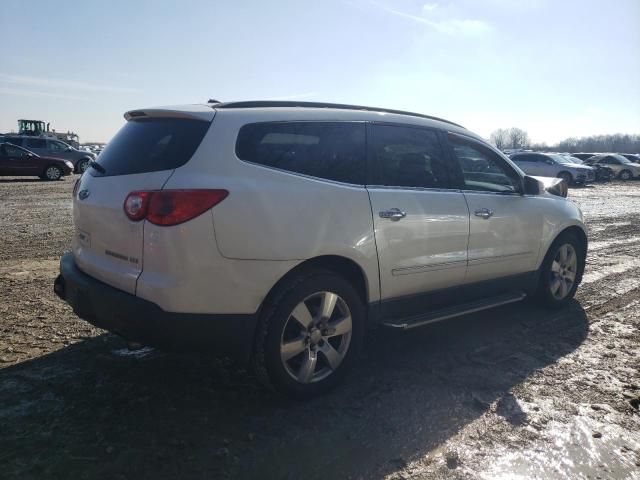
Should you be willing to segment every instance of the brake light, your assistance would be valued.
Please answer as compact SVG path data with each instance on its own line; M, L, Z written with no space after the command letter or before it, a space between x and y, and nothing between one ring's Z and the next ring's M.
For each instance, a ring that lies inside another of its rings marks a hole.
M170 226L183 223L200 215L219 203L227 197L230 192L220 189L177 190L143 191L131 192L124 201L124 210L127 217L133 221L139 221L145 219L154 224L164 226Z

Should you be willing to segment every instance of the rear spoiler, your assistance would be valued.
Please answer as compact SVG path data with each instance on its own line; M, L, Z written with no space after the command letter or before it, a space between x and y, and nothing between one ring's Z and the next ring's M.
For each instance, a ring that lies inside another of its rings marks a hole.
M205 105L185 105L187 106L162 107L138 109L129 111L124 114L124 118L128 121L141 118L175 118L192 119L206 121L212 121L216 111Z

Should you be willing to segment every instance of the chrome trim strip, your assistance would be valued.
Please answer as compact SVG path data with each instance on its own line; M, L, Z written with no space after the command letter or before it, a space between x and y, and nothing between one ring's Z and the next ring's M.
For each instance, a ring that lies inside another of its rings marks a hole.
M467 261L465 260L459 260L461 261L445 262L426 265L421 265L406 267L392 269L392 275L395 276L405 275L419 273L443 270L460 267L466 267Z
M525 257L533 255L533 252L527 251L528 252L523 252L512 254L496 256L482 257L468 260L468 265L474 265L490 263L508 261L518 257Z

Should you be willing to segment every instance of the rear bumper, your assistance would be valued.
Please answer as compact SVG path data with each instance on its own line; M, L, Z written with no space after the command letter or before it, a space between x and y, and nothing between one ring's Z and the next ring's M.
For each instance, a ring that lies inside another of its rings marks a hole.
M203 314L173 313L162 310L158 305L107 285L82 272L76 265L72 253L68 252L63 255L60 262L60 275L55 279L54 290L57 295L68 303L79 317L98 327L117 334L129 340L171 351L205 351L229 356L244 361L248 360L251 352L258 314Z

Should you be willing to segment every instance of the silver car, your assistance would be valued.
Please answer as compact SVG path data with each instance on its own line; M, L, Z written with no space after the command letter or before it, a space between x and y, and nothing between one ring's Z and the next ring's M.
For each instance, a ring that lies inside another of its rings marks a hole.
M512 154L510 157L527 175L562 178L568 184L583 184L589 182L595 181L595 172L593 168L589 166L575 163L564 155L534 152L523 152Z
M606 153L597 155L584 162L590 165L605 165L613 170L617 178L624 180L629 180L633 178L640 178L640 165L631 161L620 154Z
M587 249L586 231L579 207L566 199L566 183L556 178L534 178L525 175L504 155L472 132L454 123L425 115L370 107L302 102L262 101L139 109L127 113L124 126L76 184L73 196L74 231L71 252L64 254L54 289L81 318L136 342L168 349L202 349L251 362L261 382L295 397L314 396L337 384L356 360L367 328L375 327L405 330L535 296L541 304L556 308L569 304L581 282Z

